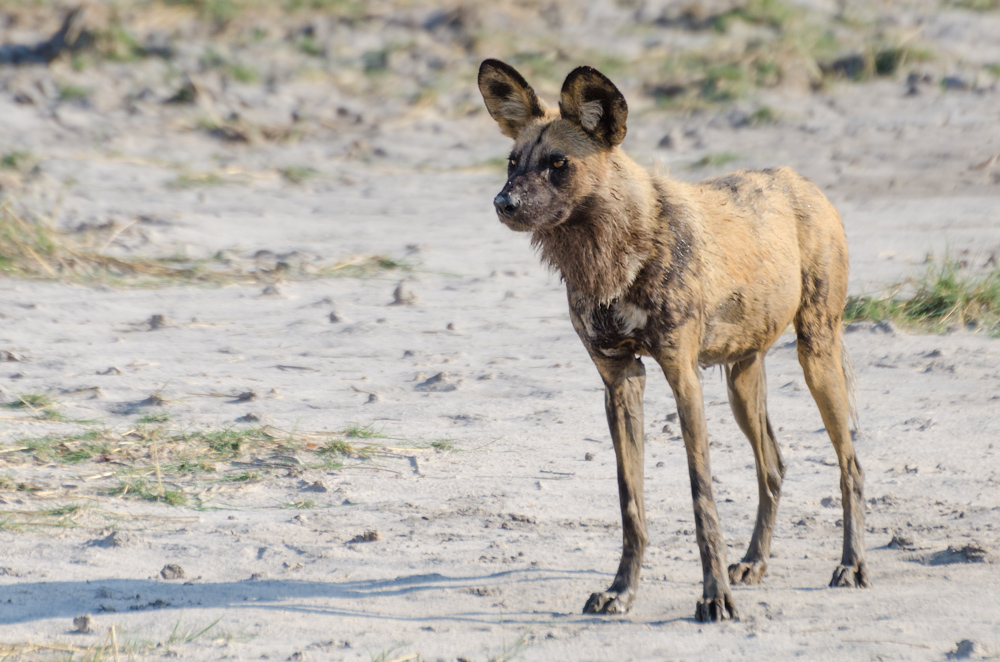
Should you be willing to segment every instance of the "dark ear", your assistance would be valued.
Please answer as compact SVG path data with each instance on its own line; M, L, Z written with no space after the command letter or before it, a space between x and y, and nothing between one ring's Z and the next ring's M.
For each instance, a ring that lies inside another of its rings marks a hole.
M544 116L544 111L534 91L517 71L505 63L489 58L481 64L478 77L478 85L490 115L499 125L502 132L509 137L516 139L525 126L535 119Z
M610 148L617 146L622 142L626 134L627 104L622 94L610 80L594 68L583 66L572 71L565 80L561 90L560 109L562 118L580 126L587 134L604 143Z

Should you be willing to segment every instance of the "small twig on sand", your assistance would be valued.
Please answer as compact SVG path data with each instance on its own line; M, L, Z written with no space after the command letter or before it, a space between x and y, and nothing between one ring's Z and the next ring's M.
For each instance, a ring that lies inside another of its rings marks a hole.
M923 649L932 650L932 647L924 644L900 641L890 640L855 639L844 639L844 643L861 643L888 644L903 645Z

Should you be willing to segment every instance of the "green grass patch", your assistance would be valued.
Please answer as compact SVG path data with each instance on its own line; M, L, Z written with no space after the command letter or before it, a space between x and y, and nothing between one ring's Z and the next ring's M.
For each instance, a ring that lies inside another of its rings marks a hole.
M362 17L365 11L365 0L284 0L283 5L284 9L289 12L310 11L319 11L343 19L356 19Z
M127 63L135 62L147 56L146 51L120 18L114 18L105 25L96 29L83 31L74 45L75 52L72 67L76 70L81 70L86 67L88 60Z
M0 532L6 531L15 532L22 530L25 527L21 523L16 521L10 517L0 517Z
M225 24L238 16L240 12L250 4L245 1L237 0L163 0L164 4L190 7L196 11L201 18L217 24Z
M9 474L0 475L0 490L13 491L29 493L40 491L41 488L26 482L18 480L17 478Z
M16 399L5 405L7 408L17 410L27 410L33 412L33 417L42 420L59 421L63 421L67 420L58 409L54 400L49 396L42 394L22 394L16 396ZM0 269L2 269L2 262L0 262Z
M302 184L319 173L311 167L297 166L289 166L284 168L280 169L280 173L285 180L293 184Z
M217 186L227 183L227 181L217 173L208 172L206 173L182 173L166 184L168 188L181 190L187 189Z
M46 463L53 462L68 464L76 464L97 458L108 450L104 431L90 430L66 435L52 435L23 439L19 443L25 447L24 453L32 455L37 461Z
M779 118L778 114L774 109L764 106L757 109L749 115L748 120L749 125L754 126L760 126L774 124L778 122Z
M950 4L955 7L972 11L983 12L1000 11L1000 0L953 0Z
M258 480L262 477L259 473L251 471L244 471L239 473L226 476L222 478L222 481L227 482L249 482Z
M49 396L41 394L24 394L16 396L18 398L8 406L16 408L43 409L54 405L54 401Z
M106 495L121 498L134 498L147 501L166 503L175 506L185 505L188 496L181 490L167 489L160 484L155 484L148 480L140 477L120 481L116 487L108 491Z
M317 451L320 455L334 456L338 456L354 458L366 458L372 455L373 449L352 444L344 440L333 440L321 446Z
M769 27L778 30L784 30L786 25L791 19L796 17L800 12L797 8L780 0L746 0L746 1L712 19L711 24L714 29L719 32L727 32L734 21L742 21L749 24Z
M221 617L200 629L196 626L189 626L183 629L181 627L181 618L179 618L167 640L163 644L168 650L170 646L180 644L189 644L197 640L208 633L222 620Z
M25 174L29 173L37 168L38 161L31 152L24 150L12 150L3 153L0 157L0 169L16 171Z
M357 424L351 424L343 430L343 434L350 438L365 439L382 438L386 438L386 437L381 430L375 430L373 425L362 426Z
M702 81L700 94L702 98L712 102L726 102L741 98L746 95L750 87L750 81L747 69L744 63L723 63L710 65L705 71L705 76Z
M79 101L89 99L92 93L91 89L67 83L57 84L58 93L60 101Z
M843 319L847 322L867 320L874 321L890 320L899 325L924 331L937 332L956 327L983 330L994 336L1000 336L1000 268L994 267L990 270L974 271L954 259L946 258L930 265L922 276L891 286L882 295L871 296L865 295L848 297Z
M720 167L739 159L738 155L730 152L710 153L690 165L691 169L712 168Z
M304 54L314 57L323 57L325 53L324 49L315 38L309 35L306 35L299 38L297 45L299 50Z
M86 509L88 507L84 504L74 503L42 510L40 514L50 517L61 517L76 514Z
M257 71L248 65L237 63L228 65L227 72L230 77L237 82L245 84L252 84L258 82L260 77Z
M821 68L825 76L845 78L857 82L864 82L879 77L890 77L895 75L909 62L925 62L935 59L935 53L929 49L912 44L899 45L882 43L872 45L862 52L846 55L823 64Z

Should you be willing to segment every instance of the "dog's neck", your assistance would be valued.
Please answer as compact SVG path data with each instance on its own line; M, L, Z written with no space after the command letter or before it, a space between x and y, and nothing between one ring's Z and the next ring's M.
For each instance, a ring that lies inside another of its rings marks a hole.
M596 303L608 304L622 296L634 282L644 265L654 256L656 220L659 212L658 196L649 173L629 159L622 151L615 149L608 157L605 175L592 192L580 202L567 220L554 228L533 233L532 243L540 249L542 259L561 274L571 292L594 299Z

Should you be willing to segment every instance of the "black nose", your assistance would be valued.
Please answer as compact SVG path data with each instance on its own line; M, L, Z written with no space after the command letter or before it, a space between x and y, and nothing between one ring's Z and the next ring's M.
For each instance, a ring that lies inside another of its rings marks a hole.
M494 198L494 205L498 213L505 215L508 215L516 211L520 205L520 201L517 196L513 196L508 193L501 192Z

